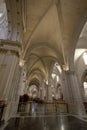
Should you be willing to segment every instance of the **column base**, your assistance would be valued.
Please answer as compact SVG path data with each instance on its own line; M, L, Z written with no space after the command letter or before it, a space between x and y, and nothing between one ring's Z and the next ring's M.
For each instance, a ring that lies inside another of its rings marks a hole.
M85 115L86 113L84 108L83 107L79 107L78 104L74 104L70 103L69 105L68 103L68 109L70 114L77 115Z

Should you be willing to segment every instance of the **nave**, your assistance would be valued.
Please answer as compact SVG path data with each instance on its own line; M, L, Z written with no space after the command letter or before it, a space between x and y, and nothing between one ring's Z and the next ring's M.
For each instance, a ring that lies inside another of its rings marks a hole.
M87 130L87 80L87 0L25 0L0 0L0 129L3 130L30 130L34 129L41 130L77 130ZM25 98L20 98L24 96Z

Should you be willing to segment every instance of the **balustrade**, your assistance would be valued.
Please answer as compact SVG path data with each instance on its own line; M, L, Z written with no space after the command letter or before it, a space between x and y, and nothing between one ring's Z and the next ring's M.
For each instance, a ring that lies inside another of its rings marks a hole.
M43 114L43 115L55 113L56 114L64 114L68 113L68 107L67 103L63 102L53 102L49 101L51 102L46 102L46 101L43 103L36 103L33 101L29 101L27 102L20 102L18 106L18 113L22 114L26 114L31 115L34 113L37 115L39 115Z

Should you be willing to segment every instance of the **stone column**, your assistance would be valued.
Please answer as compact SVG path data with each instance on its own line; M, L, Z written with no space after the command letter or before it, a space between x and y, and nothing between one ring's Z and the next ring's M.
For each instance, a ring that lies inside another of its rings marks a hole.
M0 83L1 81L0 88L0 99L1 99L5 100L8 96L9 90L11 86L11 84L15 70L15 68L18 63L18 58L14 55L9 52L5 53L7 54L0 54L0 57L3 57L3 61L0 65L0 72L1 70L0 77Z
M11 115L13 112L14 111L16 112L17 111L18 99L18 94L17 94L19 87L19 85L20 72L19 63L18 65L19 61L18 48L19 48L17 44L15 46L15 43L3 43L3 45L0 49L0 100L5 100L7 103L7 107L5 109L3 117L6 121L7 120L11 117Z
M46 84L46 100L48 100L49 96L49 86L50 85Z
M9 108L7 114L9 114L9 117L16 115L17 113L19 100L19 96L20 96L18 92L19 88L20 74L21 69L20 68L17 63L15 70L14 77L12 81L12 87L11 87L9 92L8 101L10 101Z
M22 67L21 69L20 78L19 89L19 93L18 91L19 95L23 95L23 94L27 93L26 80L26 74L25 67Z
M40 88L40 99L42 99L42 88Z
M45 84L44 79L41 86L42 90L42 99L44 99L44 93L45 89L44 91L45 87Z
M81 115L85 114L85 111L81 96L79 88L79 86L76 75L74 71L67 71L69 72L65 72L65 79L64 77L65 87L64 85L65 89L66 96L65 94L66 98L64 99L66 99L69 107L69 112L73 114L77 114Z

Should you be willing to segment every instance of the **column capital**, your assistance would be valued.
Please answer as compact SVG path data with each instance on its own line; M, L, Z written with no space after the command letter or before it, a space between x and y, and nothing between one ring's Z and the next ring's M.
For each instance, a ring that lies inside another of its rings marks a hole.
M1 40L0 42L0 46L8 45L9 46L14 46L21 47L21 43L17 41L4 40Z
M21 44L17 42L10 41L6 41L2 40L4 41L0 41L0 53L6 53L10 52L10 53L15 55L19 57L19 49L21 46Z
M70 74L74 75L75 73L75 71L74 70L70 70L65 72L68 74Z
M19 52L15 50L9 50L10 49L0 48L0 53L9 54L11 53L11 54L16 55L17 57L19 57ZM10 52L10 53L9 52Z

